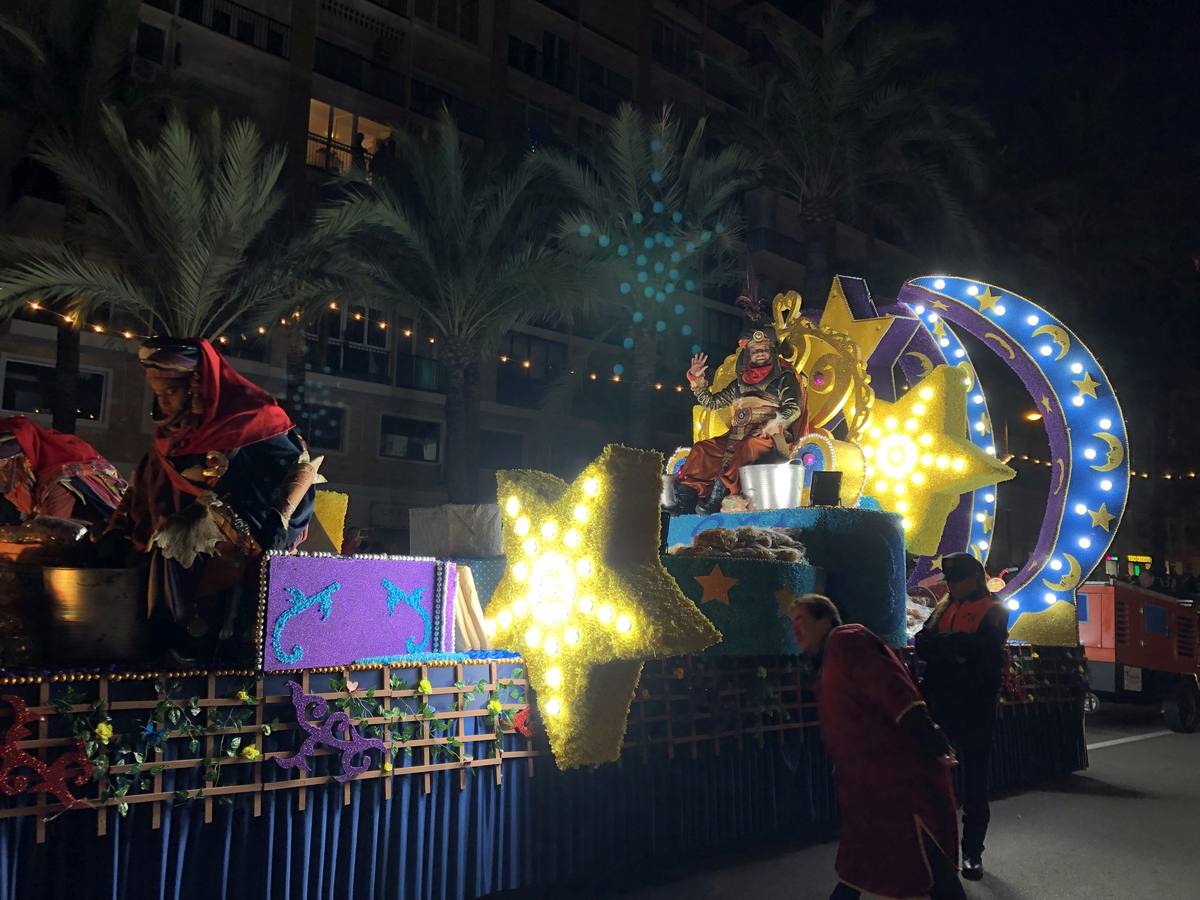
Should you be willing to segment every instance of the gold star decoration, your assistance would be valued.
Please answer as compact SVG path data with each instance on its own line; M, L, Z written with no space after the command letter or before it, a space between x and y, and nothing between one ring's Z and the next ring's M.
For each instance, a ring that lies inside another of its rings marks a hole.
M935 299L929 304L932 308L937 310L944 311L949 310L949 305L939 299Z
M893 403L876 400L860 441L867 463L865 492L877 499L884 510L901 515L908 551L917 555L936 554L948 515L957 507L961 494L1011 479L1016 472L967 440L967 393L963 373L948 365L935 367L927 377Z
M783 618L790 618L793 604L798 599L799 595L789 587L785 586L777 590L774 595L777 602L778 608L779 616Z
M1097 389L1100 385L1090 374L1085 372L1083 378L1071 383L1078 389L1080 398L1086 395L1098 400Z
M1052 411L1052 407L1050 399L1048 396L1043 395L1041 400L1043 407L1048 414Z
M507 566L488 608L484 628L496 646L521 652L557 765L562 769L617 760L629 710L644 660L699 651L722 637L662 566L658 553L659 520L657 504L663 464L661 454L611 445L570 484L550 474L531 471L498 471L498 499L503 512L502 540Z
M700 602L701 604L712 601L722 603L730 607L729 592L738 583L738 579L729 577L724 575L719 565L714 565L713 570L706 576L694 576L694 580L701 585L703 592Z
M990 286L985 288L984 292L976 298L979 304L979 312L982 313L995 308L1001 299L1001 295L994 293Z
M860 360L864 363L870 359L875 350L895 321L895 316L887 315L863 319L856 319L851 311L839 278L834 278L819 325L847 335L857 347Z
M994 524L994 516L989 512L984 511L981 523L984 529L982 529L984 534L991 534Z
M1101 528L1106 532L1110 532L1112 521L1117 517L1106 509L1106 504L1102 502L1098 510L1087 510L1092 522L1092 527L1097 527Z

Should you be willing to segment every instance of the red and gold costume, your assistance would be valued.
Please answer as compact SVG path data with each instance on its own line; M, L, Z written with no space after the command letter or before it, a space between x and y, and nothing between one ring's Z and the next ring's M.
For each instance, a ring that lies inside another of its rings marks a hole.
M719 410L733 406L733 426L725 435L696 442L676 477L676 484L696 492L700 498L708 497L719 479L726 495L732 496L740 493L739 469L743 466L752 464L776 451L776 443L763 431L769 423L776 422L783 425L783 443L789 446L808 431L806 393L800 379L791 365L775 354L773 336L757 330L751 335L738 360L737 377L727 387L715 393L711 392L706 377L688 378L698 404L709 410ZM772 352L772 361L767 365L751 366L749 348L756 343L767 343Z
M840 879L851 888L888 898L927 897L935 881L925 847L928 840L953 864L958 858L957 822L950 770L900 722L924 703L900 657L864 626L852 624L832 629L824 645L818 694L821 731L836 773L843 825L836 866Z
M23 417L0 418L0 494L24 517L42 515L98 523L106 522L127 487L115 468L88 443L78 437L43 427Z
M248 566L265 550L288 550L302 541L313 509L316 469L289 416L267 392L248 381L227 364L207 340L161 341L144 345L139 356L151 385L176 384L187 389L186 409L168 421L159 416L152 448L138 465L124 499L109 525L109 533L126 537L136 550L149 555L148 613L165 629L164 644L186 643L176 629L185 628L192 638L212 638L214 616L225 606L224 636L228 637Z

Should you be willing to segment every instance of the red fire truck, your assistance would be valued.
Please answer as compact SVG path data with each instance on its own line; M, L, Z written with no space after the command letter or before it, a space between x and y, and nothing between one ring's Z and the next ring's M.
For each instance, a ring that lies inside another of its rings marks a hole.
M1079 637L1087 655L1091 693L1088 707L1093 710L1101 698L1123 702L1160 704L1167 724L1172 730L1191 733L1200 728L1200 609L1194 604L1124 583L1087 583L1078 590Z

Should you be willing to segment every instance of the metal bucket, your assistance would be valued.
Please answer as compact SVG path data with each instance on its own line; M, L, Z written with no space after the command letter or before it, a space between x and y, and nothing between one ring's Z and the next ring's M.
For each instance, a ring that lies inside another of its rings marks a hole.
M43 570L43 581L50 605L51 656L59 662L135 661L146 658L149 642L144 608L145 598L141 569L89 569L48 567Z
M803 466L785 463L742 466L739 471L742 492L749 501L753 510L769 510L801 507L802 503L802 493L805 470Z
M660 505L663 507L673 507L676 501L674 492L675 480L675 475L671 474L662 474L662 486L660 498Z

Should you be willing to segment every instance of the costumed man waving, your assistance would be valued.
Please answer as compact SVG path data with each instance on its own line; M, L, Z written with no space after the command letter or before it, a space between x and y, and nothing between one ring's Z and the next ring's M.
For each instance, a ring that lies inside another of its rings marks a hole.
M249 651L248 641L237 651L229 646L243 601L248 608L256 595L246 587L252 564L264 551L292 549L303 540L312 513L320 460L312 461L291 420L273 397L234 371L206 339L153 339L140 347L139 358L154 396L155 435L152 448L138 466L123 501L110 522L107 537L125 537L137 552L149 555L148 612L158 640L175 665L194 665L200 657ZM248 639L252 616L243 614L239 638Z
M988 788L991 749L1005 662L1008 613L988 588L984 566L971 554L957 553L944 556L941 566L950 595L937 606L915 639L916 657L925 663L922 691L934 717L955 744L963 768L962 827L963 876L971 881L983 878L982 854L990 816Z
M697 403L709 411L732 407L732 427L724 436L696 442L675 480L675 504L669 511L677 515L693 513L709 514L719 510L724 497L740 494L739 468L776 453L787 459L790 443L807 433L807 408L805 391L795 370L776 353L776 338L773 330L757 329L749 335L737 360L737 374L734 381L716 393L709 390L707 356L703 353L693 356L687 377Z
M75 436L43 427L23 417L0 418L0 499L0 521L42 516L70 519L95 524L105 524L120 501L126 485L115 468L87 442Z

